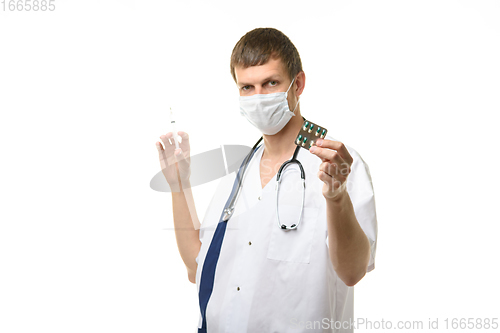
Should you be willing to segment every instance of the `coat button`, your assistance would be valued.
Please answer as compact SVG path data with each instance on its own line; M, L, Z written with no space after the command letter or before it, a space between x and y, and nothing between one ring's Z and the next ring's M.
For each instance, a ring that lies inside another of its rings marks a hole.
M240 287L237 287L237 291L241 290L240 289Z
M259 195L258 200L261 200L261 197Z
M249 245L252 245L251 241L249 241Z

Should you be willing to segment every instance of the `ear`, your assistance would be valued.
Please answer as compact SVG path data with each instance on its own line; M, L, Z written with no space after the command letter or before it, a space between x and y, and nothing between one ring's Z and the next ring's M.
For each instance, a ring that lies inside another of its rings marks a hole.
M295 83L296 86L295 93L297 97L301 95L304 89L305 85L306 79L304 71L301 71L297 76Z

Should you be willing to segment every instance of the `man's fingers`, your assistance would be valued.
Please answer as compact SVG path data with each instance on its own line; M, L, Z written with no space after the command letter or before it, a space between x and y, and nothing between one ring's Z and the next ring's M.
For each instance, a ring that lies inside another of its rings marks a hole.
M331 163L327 161L320 164L319 170L332 177L339 181L344 182L349 174L350 172L350 168L348 164L346 163L339 164L333 163Z
M179 135L182 139L182 141L183 142L179 143L179 147L182 148L183 151L188 152L189 150L189 137L188 133L182 131L178 131L178 137Z
M163 143L165 148L164 148L167 153L171 154L175 148L175 144L173 141L173 136L172 132L168 132L167 134L163 135L160 136L160 138Z
M336 192L340 187L345 185L347 183L344 181L342 181L334 177L332 177L328 174L321 170L319 170L317 175L319 179L325 183L327 187L327 193L328 191L330 197L336 196Z
M336 164L333 164L327 161L322 163L321 163L319 169L331 177L332 177L337 174L337 168Z
M334 178L332 177L328 174L321 170L319 170L317 175L319 179L325 183L327 185L328 191L332 191L334 187Z
M156 147L158 151L160 154L164 152L164 150L162 144L160 142L156 142Z
M161 142L157 141L156 144L155 144L158 151L160 163L161 163L162 169L165 167L164 163L166 159L166 155L165 151Z
M188 133L187 133L183 131L178 131L178 135L181 136L183 141L185 140L189 140L189 136Z
M339 152L331 149L318 147L314 147L314 149L308 149L312 152L311 153L316 155L321 158L323 162L328 161L326 162L337 163L335 164L340 165L345 161L342 157Z
M189 153L184 151L180 148L174 150L173 155L167 156L167 161L168 165L175 164L173 163L178 163L181 168L189 168L190 162L190 158Z
M326 139L320 139L316 141L316 143L318 147L331 149L337 151L340 156L347 162L351 164L352 164L353 160L347 149L343 143L339 141L335 141Z

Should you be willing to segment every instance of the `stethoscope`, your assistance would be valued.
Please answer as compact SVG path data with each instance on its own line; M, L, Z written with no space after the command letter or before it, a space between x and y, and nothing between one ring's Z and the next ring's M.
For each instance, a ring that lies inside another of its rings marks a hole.
M297 228L301 221L304 207L305 193L305 173L303 169L302 164L297 159L297 155L300 148L301 147L297 146L294 153L292 158L282 164L277 174L275 191L276 193L276 214L279 228L286 230L292 230ZM301 211L297 223L292 225L288 227L280 222L278 210L278 205L279 189L282 179L281 175L283 170L293 163L298 164L301 173L302 187L302 200ZM255 150L260 142L262 141L263 137L261 137L255 144L249 154L245 158L244 162L240 169L243 168L240 177L239 171L237 175L238 179L238 185L236 189L236 193L232 197L230 203L224 211L223 221L227 221L231 217L234 212L236 202L238 198L241 191L243 179L246 171L247 166Z

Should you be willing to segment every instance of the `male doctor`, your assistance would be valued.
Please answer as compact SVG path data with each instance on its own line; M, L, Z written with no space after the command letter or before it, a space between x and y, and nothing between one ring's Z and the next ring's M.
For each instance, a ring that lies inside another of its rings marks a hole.
M296 230L284 230L278 227L276 207L276 175L281 165L292 157L296 148L294 141L303 124L299 99L304 89L306 80L298 52L290 40L280 31L270 28L259 28L246 33L234 47L229 68L240 93L240 112L248 121L262 132L263 142L253 152L244 177L242 190L237 200L234 213L228 221L223 221L222 210L235 186L236 174L232 173L221 179L200 228L196 226L196 217L190 214L189 206L193 206L189 180L189 138L187 132L177 132L183 138L179 149L175 149L171 132L161 136L162 143L156 142L163 173L172 189L174 222L178 249L187 268L189 280L198 286L200 313L198 332L257 333L280 332L353 332L353 286L374 268L377 234L377 223L373 190L368 167L357 152L329 135L316 141L316 146L308 150L300 147L297 157L305 170L305 203L301 216L302 184L296 163L292 164L283 171L279 195L278 213L280 221L289 226L302 218ZM174 156L178 163L169 163Z

